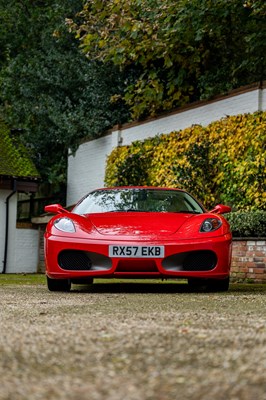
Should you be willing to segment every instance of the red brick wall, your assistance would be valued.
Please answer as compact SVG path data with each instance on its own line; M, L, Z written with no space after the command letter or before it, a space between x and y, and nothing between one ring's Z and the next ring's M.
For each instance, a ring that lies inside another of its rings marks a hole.
M234 239L233 242L232 258L231 271L231 281L248 281L262 283L266 283L266 240L260 239L249 239L245 240L241 239Z

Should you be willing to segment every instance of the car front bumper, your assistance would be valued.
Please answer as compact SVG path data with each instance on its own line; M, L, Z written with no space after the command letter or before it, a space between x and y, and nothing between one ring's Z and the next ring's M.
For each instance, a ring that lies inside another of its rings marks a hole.
M95 240L64 238L45 234L45 251L46 273L50 278L57 279L70 279L91 277L96 278L161 278L165 279L169 278L208 278L223 279L229 276L230 271L232 239L231 234L204 239L170 241L166 240L158 242L150 240L146 242L142 241L119 241ZM164 246L164 252L163 257L153 257L152 254L147 258L144 257L116 256L109 257L109 245L125 246L125 248L135 246Z

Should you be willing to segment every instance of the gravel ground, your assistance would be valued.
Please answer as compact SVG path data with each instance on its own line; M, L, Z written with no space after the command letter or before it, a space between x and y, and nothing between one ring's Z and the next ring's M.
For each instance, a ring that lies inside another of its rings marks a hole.
M90 287L77 287L69 293L49 293L44 285L10 285L0 286L1 307L0 312L0 400L104 400L194 400L198 399L233 400L266 400L266 285L252 291L249 285L239 287L232 284L228 293L188 293L187 286L180 284L118 284L96 284Z

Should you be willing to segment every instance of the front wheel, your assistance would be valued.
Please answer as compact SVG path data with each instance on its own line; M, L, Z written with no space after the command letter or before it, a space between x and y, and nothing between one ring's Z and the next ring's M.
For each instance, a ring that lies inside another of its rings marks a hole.
M208 279L207 282L207 288L210 290L208 291L221 292L228 291L229 288L230 278L228 277L224 279Z
M50 291L65 292L69 292L71 288L71 281L68 279L52 279L47 276L47 286L49 290Z

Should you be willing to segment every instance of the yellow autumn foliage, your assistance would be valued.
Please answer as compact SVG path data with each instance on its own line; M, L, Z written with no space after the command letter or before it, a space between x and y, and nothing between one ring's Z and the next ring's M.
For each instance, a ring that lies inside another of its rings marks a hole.
M228 117L212 123L206 127L196 125L183 130L177 131L136 142L129 146L118 147L108 156L105 181L107 186L133 185L146 185L166 187L177 187L184 188L203 202L207 207L211 207L214 203L225 203L230 205L236 210L247 210L266 209L266 112L259 112L252 114L247 114Z

